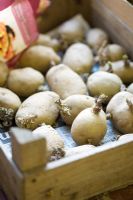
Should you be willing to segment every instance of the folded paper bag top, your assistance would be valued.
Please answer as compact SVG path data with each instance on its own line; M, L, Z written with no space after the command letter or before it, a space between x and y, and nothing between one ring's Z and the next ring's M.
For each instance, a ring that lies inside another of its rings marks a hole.
M6 8L12 4L14 0L3 0L1 1L0 2L0 11L1 11Z
M0 2L0 11L4 10L6 8L12 4L15 0L3 0L1 1ZM37 10L39 6L40 0L29 0L30 3L35 14L36 14ZM16 0L18 1L20 0Z
M37 38L38 34L35 18L35 14L37 11L39 4L39 0L3 0L1 4L1 0L0 2L0 60L7 62L13 59L25 49Z

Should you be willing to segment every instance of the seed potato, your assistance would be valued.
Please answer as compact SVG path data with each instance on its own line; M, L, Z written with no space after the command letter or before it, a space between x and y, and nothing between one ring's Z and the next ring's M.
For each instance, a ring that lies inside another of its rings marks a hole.
M75 155L77 155L84 152L88 153L93 149L96 147L92 145L81 145L83 146L72 147L74 148L69 148L65 150L65 157L69 157Z
M57 51L60 49L60 43L56 38L52 38L48 35L44 34L39 34L39 37L38 38L33 45L43 45L44 46L53 48L56 52Z
M117 44L110 44L108 45L102 50L100 56L102 60L103 58L106 62L108 61L112 61L112 62L116 61L121 60L123 56L126 52L124 48L121 46Z
M34 94L26 99L22 104L16 114L15 120L18 127L23 128L31 129L33 130L39 126L40 124L44 123L49 125L53 125L55 122L58 116L59 112L58 106L56 103L56 102L59 98L59 97L56 93L49 91L45 91L47 92L41 92Z
M19 107L20 107L21 103L21 102L18 96L14 93L8 89L0 87L0 126L4 128L10 127L11 126L14 119L15 114Z
M21 104L21 102L18 96L13 92L6 88L4 88L0 87L0 107L6 108L8 109L12 109L15 113L20 106Z
M85 95L73 95L66 98L66 99L62 101L62 105L63 105L68 108L69 113L66 112L65 109L62 108L60 112L63 119L67 125L72 125L72 124L74 120L81 111L89 107L92 107L94 105L95 101L96 100L92 97Z
M58 133L55 129L48 125L42 125L42 126L36 129L32 132L35 137L41 136L45 138L47 143L48 157L48 161L51 161L59 159L65 155L64 148L64 142L60 135Z
M4 63L0 61L0 86L3 86L5 84L8 77L9 70L8 69L7 65Z
M89 46L96 51L101 47L104 41L108 41L108 37L107 33L103 30L98 28L92 28L94 29L90 29L87 34L86 37L86 41Z
M122 61L112 62L112 69L113 73L114 73L120 77L123 82L123 83L128 84L132 83L133 81L133 62L129 61L128 61L120 60Z
M79 14L75 16L69 20L65 22L60 26L59 27L58 32L64 42L68 43L66 44L71 44L78 41L83 41L84 38L86 33L89 29L89 26L85 19Z
M128 86L127 91L133 94L133 83L132 83Z
M74 140L77 144L81 145L89 143L93 145L98 145L104 136L106 132L107 128L106 117L106 115L103 110L101 110L97 113L95 113L93 112L93 108L88 108L80 112L78 116L77 116L73 122L71 129L71 133Z
M86 45L82 43L78 43L71 45L67 50L65 54L63 59L63 63L70 67L71 69L79 74L85 73L89 73L93 65L93 55L91 49Z
M107 113L110 113L113 124L120 132L124 134L131 133L133 132L133 94L129 93L130 92L123 91L118 93L112 98L107 106Z
M40 45L35 45L37 46L32 46L25 51L22 55L21 57L18 65L21 67L28 67L28 66L33 68L37 70L42 72L46 72L49 67L50 67L52 61L53 62L57 64L60 62L60 58L54 51L51 47L47 47Z
M99 71L94 73L88 77L87 86L88 89L90 94L93 96L98 96L102 94L106 94L104 95L108 96L107 101L109 101L114 95L120 91L122 83L121 79L117 75L107 72L101 71Z
M67 66L63 64L60 64L53 67L47 72L46 77L48 84L52 90L58 94L59 94L60 98L63 99L67 98L69 96L76 94L87 94L87 88L81 77Z
M14 92L18 95L23 97L27 97L31 95L36 92L40 85L41 86L44 82L45 81L43 75L38 71L32 68L28 67L27 68L19 69L15 69L11 71L10 71L7 83L8 88Z

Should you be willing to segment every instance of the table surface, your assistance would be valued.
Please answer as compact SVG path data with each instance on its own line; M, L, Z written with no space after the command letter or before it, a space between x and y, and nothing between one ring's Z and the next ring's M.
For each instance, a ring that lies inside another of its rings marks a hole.
M103 194L93 198L87 200L133 200L133 186L129 186L126 188L115 191L107 193L103 195ZM0 200L9 200L11 199L7 199L5 195L0 188Z

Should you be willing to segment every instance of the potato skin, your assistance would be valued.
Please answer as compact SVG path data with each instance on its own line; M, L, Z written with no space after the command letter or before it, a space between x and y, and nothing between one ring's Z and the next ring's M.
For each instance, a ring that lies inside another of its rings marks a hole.
M52 38L49 36L45 34L39 34L39 37L38 38L33 45L43 45L44 46L53 48L56 52L57 51L60 49L60 44L58 40L54 38Z
M111 118L114 125L120 132L124 134L131 133L133 132L133 113L131 109L129 107L127 101L127 99L133 102L133 94L132 94L128 92L123 91L118 93L112 98L107 106L106 112L111 114L112 118Z
M59 159L62 157L64 157L65 152L64 151L64 142L60 135L58 133L55 129L48 125L42 125L42 126L37 128L32 132L34 136L34 137L38 137L38 135L41 136L45 138L47 143L48 157L48 161L51 161Z
M71 45L67 50L63 58L63 63L70 67L71 69L79 74L85 73L89 73L92 67L93 63L93 55L91 49L86 45L82 43L78 43Z
M103 55L107 62L108 61L112 61L112 62L116 61L121 60L123 56L126 52L124 48L121 46L117 44L110 44L106 46L103 50L101 54L101 56Z
M130 62L130 66L126 66L124 61L122 60L120 61L114 62L112 63L112 67L113 73L114 73L120 77L123 82L124 83L129 84L133 82L133 62Z
M21 67L31 67L37 70L42 72L46 72L47 70L50 66L51 61L54 61L57 65L60 61L60 57L56 54L52 48L43 46L41 45L35 45L37 46L32 46L25 51L22 55L21 57L18 65Z
M3 86L5 84L8 77L9 70L8 69L7 65L4 63L0 61L0 86Z
M88 152L88 153L93 149L96 147L92 145L80 145L82 146L78 146L71 148L65 150L65 157L67 157L80 154L84 152Z
M73 17L69 20L65 22L59 26L58 31L57 31L60 36L64 42L67 42L67 44L71 44L78 41L83 41L84 37L86 33L89 29L89 25L85 20L79 13L78 15L77 15Z
M94 29L90 29L88 32L86 36L86 41L89 46L95 50L98 50L101 46L105 40L108 41L108 36L104 30L97 28L92 28Z
M22 104L16 114L15 120L18 127L32 129L32 130L36 128L41 124L44 123L49 125L53 125L55 122L58 116L59 112L58 106L56 103L57 100L59 100L59 96L55 93L50 91L45 91L47 92L40 92L33 95L26 99Z
M69 109L70 107L69 114L70 112L70 116L62 112L60 112L63 119L67 125L72 125L72 124L74 120L81 111L89 107L92 107L94 104L95 103L95 99L92 97L85 95L73 95L66 98L66 99L62 101L64 105L66 105Z
M57 93L62 98L60 99L64 99L68 97L69 96L76 94L87 94L87 88L85 84L79 75L72 70L67 66L63 64L61 64L53 67L47 72L46 77L48 84L52 90L53 91Z
M19 69L15 69L11 71L10 71L7 83L8 88L14 92L18 95L23 97L27 97L33 94L37 91L38 87L42 85L44 82L45 81L43 75L38 71L32 68L28 67L27 68Z
M133 94L133 83L132 83L128 86L127 91Z
M88 89L90 94L93 96L98 96L102 94L104 94L108 96L108 99L106 100L110 100L112 97L114 95L120 91L122 83L121 79L116 75L111 73L102 71L99 71L94 73L88 77L87 86Z
M4 88L0 87L0 107L1 107L9 109L13 109L15 113L20 106L21 104L21 102L18 96L13 92L6 88Z
M73 122L71 129L71 133L73 138L77 144L81 145L85 144L90 143L93 145L98 145L105 134L107 129L106 116L103 110L102 110L97 114L93 113L93 108L88 108L80 112L78 116L77 116Z

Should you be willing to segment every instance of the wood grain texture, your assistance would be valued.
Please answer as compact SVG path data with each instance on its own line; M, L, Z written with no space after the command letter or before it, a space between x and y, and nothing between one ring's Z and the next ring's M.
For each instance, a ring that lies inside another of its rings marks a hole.
M111 10L114 14L115 15L121 19L122 22L123 20L123 23L127 24L127 26L131 28L133 31L133 5L129 4L127 1L123 0L116 0L118 1L114 0L109 1L105 0L101 0L102 3Z
M125 188L111 192L110 192L103 194L97 196L92 198L86 199L83 200L132 200L133 198L133 186L127 186L129 187ZM1 188L0 190L0 200L10 200L5 194L2 190Z
M23 186L24 182L23 175L18 169L12 159L12 156L8 154L7 155L6 149L2 148L2 145L0 148L0 184L6 194L9 199L10 200L14 200L18 199L20 200L24 200L23 191Z
M20 170L24 171L32 169L37 167L44 166L47 162L46 142L45 138L39 136L35 138L33 136L32 132L28 130L14 127L16 128L11 128L11 133L12 151L12 155L13 159L19 168Z
M133 175L132 171L133 167L133 162L130 158L133 152L133 141L122 145L118 142L114 142L106 145L99 147L95 150L91 150L91 155L88 155L88 152L74 157L62 159L53 163L49 163L44 171L36 171L26 174L25 175L25 188L26 200L34 199L37 200L49 199L50 200L72 200L70 199L80 200L94 196L107 191L111 190L133 183Z
M128 25L128 20L126 23L119 17L110 9L105 5L100 2L102 1L97 0L93 0L91 6L92 6L91 13L91 21L94 26L100 27L107 31L107 32L109 35L109 36L113 42L120 44L125 48L127 52L133 60L133 28L129 26ZM110 2L109 5L113 2L111 1L107 1ZM133 8L131 8L131 9L133 13ZM132 22L133 18L130 19ZM127 12L126 15L128 15Z

